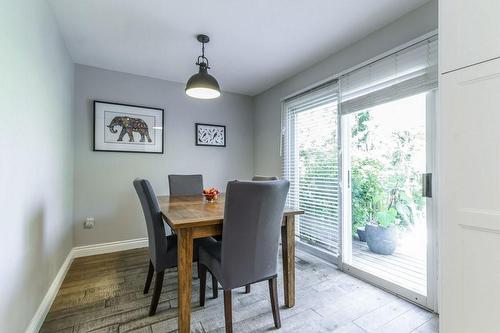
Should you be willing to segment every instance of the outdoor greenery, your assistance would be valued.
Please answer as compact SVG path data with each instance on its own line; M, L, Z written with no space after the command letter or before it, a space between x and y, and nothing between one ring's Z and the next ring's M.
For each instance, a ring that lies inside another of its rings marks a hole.
M356 229L359 227L363 227L368 221L372 221L379 210L382 202L384 189L381 183L381 176L383 165L374 159L367 158L367 159L356 161L353 165L351 170L352 206L352 223L353 233L356 233Z
M354 121L351 134L353 147L355 151L352 158L352 231L355 236L357 228L365 226L368 222L374 222L383 227L387 227L396 224L405 229L413 224L417 215L422 213L424 201L420 193L420 175L414 168L414 161L416 149L423 149L417 145L424 141L419 139L425 134L411 132L406 130L392 132L390 139L378 137L371 121L371 113L367 111L353 115ZM387 141L393 143L388 146Z
M389 227L395 224L404 229L414 224L416 219L423 214L424 200L421 196L420 174L415 168L417 155L426 149L422 146L424 133L414 130L399 130L391 132L386 126L382 132L378 127L381 121L373 121L371 113L367 111L352 115L351 147L352 231L355 236L358 227L362 227L371 222L375 222L382 227ZM296 119L295 138L299 166L297 174L289 175L298 181L300 191L294 193L306 213L300 219L299 235L303 240L313 242L326 247L337 242L338 235L338 207L336 198L330 196L338 196L338 170L336 132L337 128L335 108L320 108L298 114Z
M386 228L387 228L395 224L397 220L397 216L398 214L397 210L393 208L389 208L389 209L377 212L376 216L376 220L379 226Z

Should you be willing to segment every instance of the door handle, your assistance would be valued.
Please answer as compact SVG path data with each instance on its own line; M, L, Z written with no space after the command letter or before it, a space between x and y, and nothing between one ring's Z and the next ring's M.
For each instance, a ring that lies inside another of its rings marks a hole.
M423 173L422 176L422 197L432 198L432 173Z

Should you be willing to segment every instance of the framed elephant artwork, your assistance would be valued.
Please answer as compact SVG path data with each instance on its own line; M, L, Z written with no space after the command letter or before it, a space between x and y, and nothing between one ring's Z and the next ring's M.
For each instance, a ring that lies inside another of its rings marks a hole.
M164 109L158 108L98 101L94 101L94 140L93 151L118 152L151 153L163 154L164 150L163 146L164 136Z

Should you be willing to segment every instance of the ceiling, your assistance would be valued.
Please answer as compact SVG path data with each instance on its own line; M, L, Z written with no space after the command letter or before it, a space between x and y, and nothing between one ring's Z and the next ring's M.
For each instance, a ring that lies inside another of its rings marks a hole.
M140 1L134 0L48 0L51 4L70 53L76 63L184 83L197 69L194 64L200 52L200 45L194 37L199 33L209 34L211 41L206 47L206 53L212 68L209 72L217 78L223 91L234 92L253 96L290 77L429 1L427 0L257 0L247 1L225 0L210 1L194 0L173 1L155 0Z

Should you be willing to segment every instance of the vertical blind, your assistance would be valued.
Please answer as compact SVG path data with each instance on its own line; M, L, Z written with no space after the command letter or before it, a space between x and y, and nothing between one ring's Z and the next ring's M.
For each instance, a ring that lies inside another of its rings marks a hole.
M283 102L282 119L282 162L283 176L290 181L290 190L288 198L288 205L304 210L305 214L300 216L298 220L296 235L303 241L323 248L334 253L338 253L339 224L339 193L337 147L337 122L338 86L336 82L331 83L287 101Z
M340 77L339 82L341 114L346 114L358 111L381 104L434 89L437 87L438 77L438 51L437 38L436 36L410 46L361 68Z

